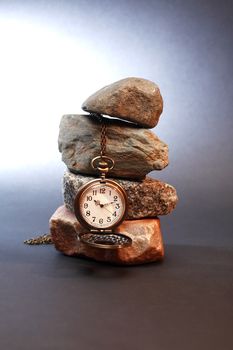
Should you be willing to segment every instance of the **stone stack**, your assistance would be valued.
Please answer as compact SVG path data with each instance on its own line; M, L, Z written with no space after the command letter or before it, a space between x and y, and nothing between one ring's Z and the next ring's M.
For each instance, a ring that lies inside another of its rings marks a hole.
M126 78L103 88L92 95L83 103L82 108L85 112L103 114L107 130L106 138L107 144L106 155L114 159L116 166L109 172L108 177L119 183L126 191L129 205L126 219L120 226L116 228L115 232L124 232L132 238L133 242L132 246L114 250L106 250L87 246L77 239L77 234L84 231L74 214L74 199L79 189L82 185L98 176L91 166L91 160L100 154L100 147L101 129L99 121L89 114L77 115L64 115L60 124L59 141L59 150L62 154L62 159L69 169L64 173L63 183L64 205L56 210L50 221L50 230L55 247L65 254L86 257L101 261L120 264L136 264L162 260L164 255L164 250L158 215L168 215L175 207L178 199L175 188L170 185L147 176L148 173L154 170L161 170L168 165L168 146L162 141L149 129L156 126L163 109L163 101L158 86L152 82L144 79L134 78Z

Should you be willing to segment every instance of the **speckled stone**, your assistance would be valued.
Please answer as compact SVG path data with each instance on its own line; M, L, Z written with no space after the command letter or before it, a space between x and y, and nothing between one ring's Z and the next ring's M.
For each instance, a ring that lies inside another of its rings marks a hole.
M158 86L154 82L140 78L130 77L111 84L99 90L92 95L83 103L82 107L84 111L95 112L127 120L136 123L141 126L147 128L153 128L158 122L163 109L163 100Z
M50 231L55 248L59 251L69 256L73 256L90 258L99 261L112 263L116 264L127 265L142 264L162 260L164 256L164 250L160 226L160 220L157 218L128 221L124 221L115 231L127 234L133 241L132 246L113 250L108 250L91 247L84 244L77 239L77 234L87 232L87 230L82 228L80 224L76 219L75 215L63 206L58 208L51 218L50 221Z
M107 126L107 130L106 139L107 143L106 150L106 155L113 158L115 162L114 168L110 172L108 176L133 179L140 179L153 170L161 170L168 165L168 146L163 142L152 132L148 130L136 127L128 123L105 118L105 122ZM96 175L96 171L91 168L91 160L100 154L100 137L101 125L97 118L92 117L88 115L64 115L60 124L60 129L58 142L59 144L59 150L62 154L62 159L70 170L76 173Z
M121 185L125 189L128 199L128 210L127 219L136 219L148 217L154 217L160 215L167 215L174 209L177 203L178 199L176 191L174 187L161 181L147 177L140 182L136 181L132 181L117 179L112 179ZM73 174L72 172L66 171L63 178L63 193L65 206L70 210L73 211L75 197L80 187L89 181L93 180L94 177Z

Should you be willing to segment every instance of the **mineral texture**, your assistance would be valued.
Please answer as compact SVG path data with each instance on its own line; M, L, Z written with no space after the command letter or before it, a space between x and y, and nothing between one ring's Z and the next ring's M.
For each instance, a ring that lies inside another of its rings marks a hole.
M108 250L91 247L84 244L77 238L78 234L88 232L81 227L74 214L63 206L58 208L51 218L50 221L50 230L53 242L57 250L69 256L74 256L85 257L100 261L118 264L131 265L152 262L163 259L164 251L160 227L160 222L158 218L127 221L125 221L114 231L123 233L131 237L133 241L132 246L114 250Z
M158 86L151 81L144 79L131 77L118 81L103 88L93 94L83 103L82 107L84 111L95 112L127 120L136 123L141 126L147 128L152 128L157 125L158 121L163 109L163 101Z
M136 127L131 124L111 119L105 118L105 122L107 126L106 142L106 154L114 159L115 163L114 168L110 171L109 176L133 179L141 179L152 170L160 170L164 168L168 165L168 146L163 142L152 132L148 130ZM91 160L95 157L100 155L101 127L100 123L97 118L87 115L64 115L61 121L59 137L58 141L59 145L59 150L62 154L62 159L70 170L76 173L97 175L91 166Z
M139 182L119 179L113 179L125 189L128 200L128 210L127 219L136 219L148 217L152 217L169 214L176 206L178 199L176 191L174 187L161 181L146 177L145 179ZM63 182L63 188L64 204L69 210L74 211L74 199L80 187L89 181L93 180L95 178L80 175L76 175L68 171L64 173Z

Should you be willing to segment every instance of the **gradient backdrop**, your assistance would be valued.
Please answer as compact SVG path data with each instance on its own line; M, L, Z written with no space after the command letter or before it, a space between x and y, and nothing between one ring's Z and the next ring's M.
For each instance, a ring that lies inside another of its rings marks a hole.
M0 0L0 193L1 199L0 226L0 348L4 350L172 350L233 350L232 324L233 316L232 302L233 232L232 228L233 168L232 162L233 140L232 102L233 98L233 42L233 2L209 0L99 1L92 0L22 1ZM151 264L134 267L118 267L86 260L68 258L56 252L52 246L28 247L22 243L24 239L48 231L48 219L62 202L61 182L65 166L61 161L57 146L58 128L61 116L66 113L81 113L81 103L91 94L105 85L128 76L142 77L155 81L160 87L166 105L159 124L153 131L170 146L170 164L163 172L153 172L153 176L172 184L177 188L180 201L174 213L161 219L166 248L166 258L162 264Z
M155 82L160 86L165 105L159 124L153 131L170 146L170 165L163 172L153 172L152 176L168 182L177 188L180 200L176 210L172 215L162 218L162 226L166 243L231 246L233 241L231 217L233 189L232 185L233 167L232 163L233 137L232 103L233 99L232 78L233 69L232 60L233 47L232 42L233 27L232 14L233 1L191 1L187 0L159 1L106 1L50 1L22 1L0 0L0 101L1 135L0 139L1 165L1 233L9 241L30 236L36 233L48 231L48 219L62 202L61 181L65 166L61 161L57 147L58 125L63 113L81 113L80 106L87 96L103 86L128 76L144 77Z

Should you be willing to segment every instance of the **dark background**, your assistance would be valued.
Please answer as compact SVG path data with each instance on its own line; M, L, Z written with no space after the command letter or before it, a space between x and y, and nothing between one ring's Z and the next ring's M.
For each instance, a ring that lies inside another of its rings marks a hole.
M1 348L16 349L110 349L158 349L231 349L233 345L232 332L232 204L233 190L232 181L233 121L232 117L233 5L232 1L98 1L9 1L0 1L0 77L1 163L0 167L1 217L0 247L1 265ZM63 113L81 113L80 104L92 93L103 86L127 76L143 77L154 81L160 86L165 106L158 126L153 131L170 147L170 165L161 172L150 174L177 187L180 200L176 210L169 216L161 218L167 257L163 264L128 268L111 267L101 264L63 257L50 247L26 247L21 243L25 238L48 231L48 219L62 202L61 181L65 167L61 162L57 147L58 124Z

